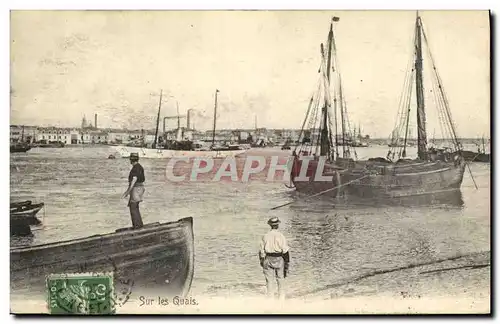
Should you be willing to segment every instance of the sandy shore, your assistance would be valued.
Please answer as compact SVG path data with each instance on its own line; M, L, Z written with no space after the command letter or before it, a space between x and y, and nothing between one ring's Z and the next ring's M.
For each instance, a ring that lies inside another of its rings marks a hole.
M334 283L322 290L290 298L283 302L274 301L259 297L248 297L238 298L193 296L197 305L176 305L172 299L168 305L161 306L157 304L140 306L140 301L131 301L117 309L117 313L140 314L297 314L382 314L391 313L405 314L428 313L490 313L490 252L485 252L426 265L417 265L404 269L396 269L381 273L368 274L339 283ZM46 312L46 301L24 301L11 301L11 312Z

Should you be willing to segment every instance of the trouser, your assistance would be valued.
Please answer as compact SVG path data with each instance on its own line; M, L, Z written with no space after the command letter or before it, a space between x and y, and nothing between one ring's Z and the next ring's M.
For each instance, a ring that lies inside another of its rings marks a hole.
M132 223L133 228L139 228L143 226L143 223L139 208L139 202L129 202L129 206Z
M278 290L278 295L280 299L284 299L285 297L284 269L284 261L282 256L266 256L263 263L263 272L266 280L267 290L267 295L270 297L275 297L276 288L275 290L276 283Z
M129 205L132 224L133 228L139 228L143 226L143 223L139 208L139 204L142 200L143 195L145 191L145 189L143 185L135 185L137 186L133 187L130 193Z

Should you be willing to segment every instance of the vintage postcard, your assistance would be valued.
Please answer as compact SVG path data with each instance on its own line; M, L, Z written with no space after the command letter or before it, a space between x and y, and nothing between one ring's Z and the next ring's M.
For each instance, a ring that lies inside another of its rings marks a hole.
M490 206L491 176L490 127L490 12L484 11L10 11L10 310L15 314L92 315L129 314L490 314L491 267Z

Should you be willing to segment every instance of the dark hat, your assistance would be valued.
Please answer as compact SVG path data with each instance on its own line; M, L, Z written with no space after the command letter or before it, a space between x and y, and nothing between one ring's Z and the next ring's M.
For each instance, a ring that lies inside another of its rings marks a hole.
M281 222L280 221L278 217L273 217L269 219L268 222L269 225L277 225Z
M134 160L138 161L139 159L139 154L137 153L130 153L130 160Z

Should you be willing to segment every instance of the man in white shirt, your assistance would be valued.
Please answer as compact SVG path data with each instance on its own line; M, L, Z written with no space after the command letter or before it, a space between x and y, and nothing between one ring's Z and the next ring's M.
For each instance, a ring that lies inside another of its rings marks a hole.
M272 229L262 237L259 254L260 261L266 281L268 297L274 297L275 293L275 283L277 283L278 289L278 294L280 299L285 299L285 294L284 279L287 275L289 263L289 247L286 239L282 233L278 231L280 221L276 216L268 220L268 223Z

